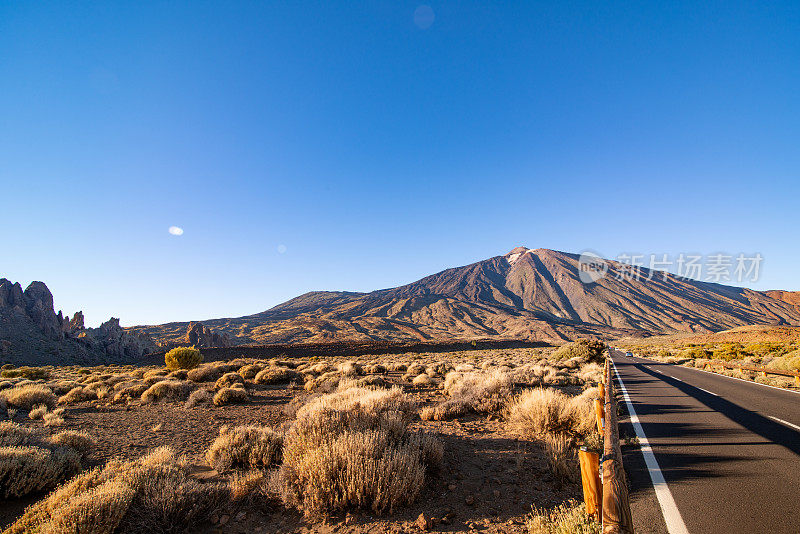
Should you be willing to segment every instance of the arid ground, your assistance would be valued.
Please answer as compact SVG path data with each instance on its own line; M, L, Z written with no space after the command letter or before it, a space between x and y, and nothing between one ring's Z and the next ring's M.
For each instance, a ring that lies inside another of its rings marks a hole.
M175 508L176 518L158 518L162 531L180 532L181 491L188 491L186 499L206 503L184 516L193 518L186 532L412 532L416 531L549 532L546 520L530 512L548 510L582 497L574 452L579 445L598 446L591 403L602 368L575 348L481 350L432 354L397 354L342 358L247 360L207 363L189 371L134 366L5 368L0 383L2 442L28 454L37 447L56 460L64 450L79 451L80 461L59 473L43 473L24 490L13 487L13 461L0 472L0 492L6 492L0 510L0 524L14 532L73 525L87 514L108 519L87 532L146 531L154 526L131 518L152 516L152 508ZM64 491L47 494L75 474L85 480ZM582 511L567 506L564 513L583 522ZM156 494L175 491L167 507ZM151 473L136 480L124 472Z

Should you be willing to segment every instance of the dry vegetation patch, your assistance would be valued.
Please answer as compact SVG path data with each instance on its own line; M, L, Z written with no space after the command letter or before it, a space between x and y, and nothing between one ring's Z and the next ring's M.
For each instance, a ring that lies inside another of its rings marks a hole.
M388 390L353 387L316 398L297 412L297 418L287 434L284 444L284 462L281 472L283 498L287 504L297 506L309 514L353 508L371 509L376 512L391 511L398 506L413 502L424 484L426 472L436 467L442 456L442 445L428 434L410 432L407 427L415 409L415 403L397 387Z

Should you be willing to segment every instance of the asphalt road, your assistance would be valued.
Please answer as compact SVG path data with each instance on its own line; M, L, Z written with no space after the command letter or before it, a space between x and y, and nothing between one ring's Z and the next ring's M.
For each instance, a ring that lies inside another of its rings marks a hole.
M689 533L800 533L800 394L701 371L640 358L630 358L618 351L611 352L619 376L627 391L666 484L660 490L663 502L665 488L674 502L674 508L667 502L666 511L662 511L641 449L631 448L625 454L624 463L630 479L633 520L637 533L680 532L683 524ZM634 436L634 427L628 423L621 430ZM664 514L671 516L670 522L664 520Z

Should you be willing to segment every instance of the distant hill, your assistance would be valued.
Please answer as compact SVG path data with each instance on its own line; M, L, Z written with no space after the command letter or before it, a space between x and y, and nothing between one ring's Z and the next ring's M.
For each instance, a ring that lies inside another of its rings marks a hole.
M316 342L350 340L382 340L397 341L462 339L495 337L554 342L585 336L612 338L683 332L708 333L752 324L800 326L800 309L792 303L759 291L687 279L659 272L650 279L634 279L618 276L625 266L607 259L609 273L590 285L580 281L579 255L545 249L518 247L508 253L464 266L448 269L403 286L366 293L320 291L307 293L263 312L245 317L205 320L203 324L229 335L234 344ZM174 342L185 334L188 322L134 327L133 331L150 335L161 343Z

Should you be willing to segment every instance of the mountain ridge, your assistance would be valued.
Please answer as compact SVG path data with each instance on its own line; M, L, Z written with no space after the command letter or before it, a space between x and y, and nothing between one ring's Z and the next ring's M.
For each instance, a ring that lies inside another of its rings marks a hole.
M643 269L646 280L624 279L626 266L606 259L609 269L606 276L589 285L581 281L578 254L542 248L515 247L510 252L466 265L447 269L401 286L369 292L327 291L308 292L264 311L243 317L203 320L205 324L228 334L237 344L315 342L349 340L382 340L395 341L497 337L555 342L583 336L616 337L624 335L646 335L676 332L712 332L749 324L799 326L800 307L755 290L683 278L667 273ZM161 325L131 327L133 331L147 333L162 342L174 340L189 322L177 322Z

